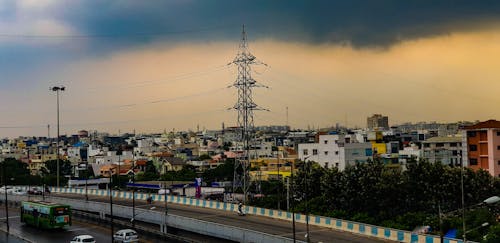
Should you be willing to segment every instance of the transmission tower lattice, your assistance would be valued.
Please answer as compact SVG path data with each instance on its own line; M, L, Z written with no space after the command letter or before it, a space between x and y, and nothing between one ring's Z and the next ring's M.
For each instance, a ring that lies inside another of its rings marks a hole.
M249 174L250 160L250 147L252 143L254 135L254 121L253 110L266 110L259 107L254 102L252 96L252 89L256 87L267 87L257 83L256 79L253 79L251 74L252 70L251 65L266 65L258 60L252 55L248 49L247 37L244 26L243 24L241 41L240 41L238 54L230 64L236 65L238 70L238 75L236 80L233 85L238 91L238 100L233 108L238 111L238 127L240 130L239 142L244 152L243 156L238 159L236 159L234 167L233 192L234 194L240 187L244 195L243 200L246 204L248 190L250 186Z

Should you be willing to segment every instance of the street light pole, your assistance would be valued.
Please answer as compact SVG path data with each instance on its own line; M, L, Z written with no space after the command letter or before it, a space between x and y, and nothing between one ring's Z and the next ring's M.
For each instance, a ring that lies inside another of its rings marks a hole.
M59 104L59 95L60 91L65 91L65 87L63 86L55 86L50 89L55 92L56 92L57 96L57 147L56 155L57 159L57 187L60 187L60 178L59 151L59 147L60 131L60 127Z
M114 242L114 231L113 214L113 209L112 192L112 172L113 168L111 168L109 169L110 175L109 188L109 192L110 210L110 214L111 232L111 242Z
M3 163L3 173L4 185L5 203L5 207L6 221L7 231L8 233L10 229L9 226L9 220L8 209L7 186L6 169L6 162L4 158Z
M167 222L168 212L167 195L167 186L165 181L164 186L164 205L165 209L164 216L164 233L166 234L168 232L167 229Z
M133 215L135 215L135 187L134 187L132 192L133 194L133 201L132 199L133 207ZM132 224L133 229L135 230L135 221L133 221Z
M306 240L308 243L310 242L309 229L309 215L308 202L309 184L309 165L308 161L305 161L305 170L306 168L305 175L305 179L306 179L305 183L306 187L305 196L305 200L306 218Z
M465 206L464 187L464 165L462 157L460 152L461 172L461 193L462 211L462 221L463 233L463 237L464 243L468 242L467 241L466 238L466 232L465 213Z
M296 241L296 236L295 219L295 211L294 207L295 203L294 204L295 199L294 194L295 196L294 183L294 169L295 161L294 164L293 163L291 173L292 189L292 203L291 207L292 215L292 222L293 238L293 242L295 243Z
M88 171L88 160L87 158L85 165L86 163L85 168L85 193L86 201L88 201L88 176L89 178Z

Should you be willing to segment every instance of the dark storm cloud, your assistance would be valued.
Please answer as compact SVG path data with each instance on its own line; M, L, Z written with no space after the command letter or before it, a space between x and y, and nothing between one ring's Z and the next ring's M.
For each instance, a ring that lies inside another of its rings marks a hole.
M500 19L500 1L427 1L423 0L415 1L357 1L353 0L339 1L263 1L238 1L230 0L208 1L187 1L125 1L86 1L65 8L60 17L84 33L91 35L108 35L124 36L111 42L100 40L96 42L117 46L125 44L143 43L160 38L164 38L174 41L215 41L223 39L237 40L237 33L242 24L247 24L251 39L264 38L274 38L280 40L319 43L344 43L359 47L386 47L401 41L446 34L478 28L485 23Z

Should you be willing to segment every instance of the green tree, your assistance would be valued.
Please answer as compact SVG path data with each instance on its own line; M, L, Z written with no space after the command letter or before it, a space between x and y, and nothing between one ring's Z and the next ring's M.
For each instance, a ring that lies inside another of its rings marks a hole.
M1 180L0 183L4 184L4 180L7 177L7 184L25 184L32 181L34 182L34 177L33 180L27 164L13 158L5 158L5 159L0 166L0 176ZM4 178L4 169L5 171L5 178Z
M42 169L43 174L48 175L52 175L56 176L57 174L57 160L49 160L45 162L45 167L46 168ZM72 173L72 167L70 161L66 160L59 160L59 168L60 176L63 177L66 175L71 175Z
M498 225L491 226L488 231L484 238L481 242L484 243L495 243L500 242L500 224L496 224Z
M201 160L211 160L211 156L207 154L203 154L201 155L200 155L198 159Z
M234 159L226 159L223 164L220 165L213 169L209 169L204 172L203 172L202 176L205 182L209 183L217 181L232 181L233 179L234 167Z

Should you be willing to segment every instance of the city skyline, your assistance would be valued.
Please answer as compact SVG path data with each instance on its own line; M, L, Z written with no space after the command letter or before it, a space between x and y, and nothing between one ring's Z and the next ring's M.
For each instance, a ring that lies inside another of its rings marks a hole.
M48 87L62 85L67 88L61 95L61 134L71 134L81 129L106 131L112 133L132 131L151 132L200 128L219 129L224 122L228 127L236 124L236 111L230 109L237 100L236 89L228 88L236 79L236 69L227 65L237 54L242 24L246 26L250 49L254 55L268 65L257 68L253 77L270 89L255 89L254 102L270 111L255 112L255 125L285 125L287 121L292 128L325 127L338 123L350 126L366 127L366 117L379 113L389 116L389 125L407 122L430 121L447 122L498 119L500 113L490 108L500 100L495 91L500 90L499 75L496 64L500 61L500 32L498 28L500 3L486 1L471 3L464 1L434 3L386 1L381 3L325 1L312 2L292 1L219 2L215 4L201 1L150 1L146 3L129 1L103 3L83 1L66 2L25 0L12 2L0 2L0 100L1 104L0 137L47 136L47 124L51 124L51 135L55 135L56 113L56 96Z

